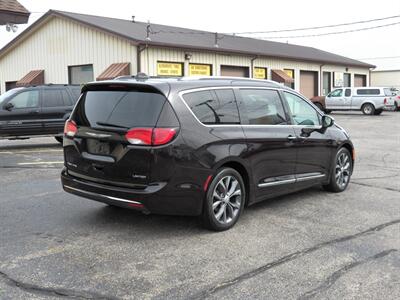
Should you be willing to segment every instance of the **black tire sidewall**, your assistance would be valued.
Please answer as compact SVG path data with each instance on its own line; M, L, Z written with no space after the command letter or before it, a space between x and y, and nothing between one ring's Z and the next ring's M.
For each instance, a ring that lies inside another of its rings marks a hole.
M232 228L236 223L240 217L244 208L246 199L246 191L244 182L241 175L235 170L231 168L223 168L218 170L217 174L213 178L208 188L204 202L203 214L203 218L208 228L217 231L223 231ZM234 220L228 224L222 224L216 220L212 207L213 196L213 192L217 184L221 179L227 175L234 176L238 181L240 185L242 193L242 197L241 206L238 214Z

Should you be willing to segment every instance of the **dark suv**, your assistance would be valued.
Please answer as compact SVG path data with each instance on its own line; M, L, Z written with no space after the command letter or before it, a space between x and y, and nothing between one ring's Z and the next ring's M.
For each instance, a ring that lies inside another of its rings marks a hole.
M62 141L62 135L64 123L69 116L80 94L80 86L70 85L45 85L40 86L15 88L5 93L0 96L0 138L16 139L25 138L42 135L56 135L57 141Z
M64 191L111 205L141 210L146 213L154 213L184 215L201 215L206 226L215 230L224 230L234 226L244 207L265 199L319 185L332 192L343 192L348 185L353 169L353 146L346 131L334 123L332 118L324 115L308 100L291 89L270 81L233 78L208 78L152 79L140 78L91 83L83 87L83 93L64 129L64 150L65 166L61 175Z

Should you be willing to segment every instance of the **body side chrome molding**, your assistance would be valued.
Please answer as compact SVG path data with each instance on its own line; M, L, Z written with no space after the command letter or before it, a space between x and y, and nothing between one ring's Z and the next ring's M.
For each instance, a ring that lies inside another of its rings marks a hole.
M276 186L286 184L290 184L300 182L317 179L322 178L323 178L327 175L323 174L317 174L319 175L315 175L300 177L296 177L295 179L291 179L281 180L270 182L257 184L259 188Z

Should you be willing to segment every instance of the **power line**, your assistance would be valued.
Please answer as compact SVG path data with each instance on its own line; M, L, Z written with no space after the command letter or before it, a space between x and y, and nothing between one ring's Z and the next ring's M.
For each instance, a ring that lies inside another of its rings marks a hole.
M400 22L394 22L396 23L391 23L387 24L361 28L343 31L332 32L316 34L301 35L285 36L281 36L275 37L277 36L265 37L256 37L254 38L263 39L277 39L292 38L296 38L315 37L322 36L335 35L348 33L355 32L370 30L380 28L397 25L400 24Z
M385 57L375 57L361 58L358 59L362 60L367 60L372 59L370 60L375 59L389 59L400 58L400 56L389 56Z
M241 32L229 33L234 35L237 34L258 34L269 33L290 32L296 31L313 30L327 28L346 26L351 25L360 24L379 21L397 18L400 17L400 15L394 15L396 16L392 16L380 18L365 20L358 21L338 24L334 24L321 26L309 27L300 28L292 29L283 29L279 30L263 31L257 31Z

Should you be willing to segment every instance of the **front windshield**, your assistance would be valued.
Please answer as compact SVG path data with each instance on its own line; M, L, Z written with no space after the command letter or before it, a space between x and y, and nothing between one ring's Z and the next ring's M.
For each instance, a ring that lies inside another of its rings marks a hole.
M10 97L10 96L23 89L24 88L16 88L11 90L10 90L1 95L0 96L0 105L2 105L4 100Z

